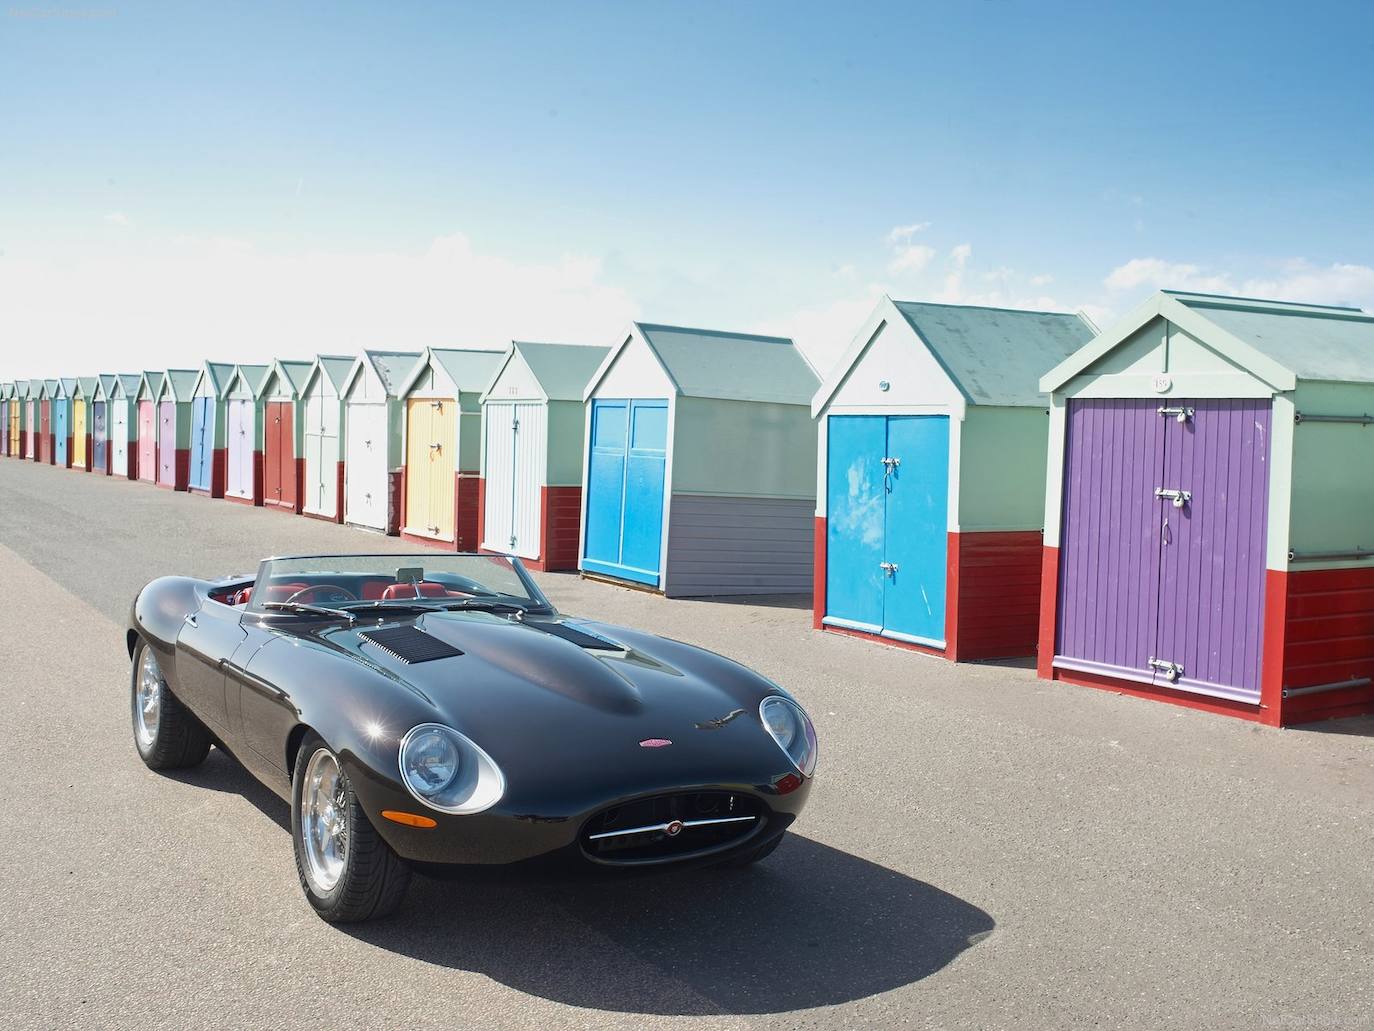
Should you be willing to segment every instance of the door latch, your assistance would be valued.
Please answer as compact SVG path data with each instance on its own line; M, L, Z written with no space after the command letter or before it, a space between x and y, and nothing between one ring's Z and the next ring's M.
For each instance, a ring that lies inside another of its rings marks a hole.
M1156 488L1155 495L1156 498L1170 499L1174 507L1180 509L1191 503L1191 492L1186 490L1163 488Z
M1150 657L1148 665L1164 674L1169 683L1177 683L1184 672L1184 666L1168 660Z
M1194 417L1195 413L1195 409L1189 406L1181 407L1160 406L1157 410L1158 414L1162 416L1172 416L1180 423L1185 423Z
M894 578L899 566L895 563L884 561L879 564L886 575Z
M432 443L428 445L431 451L436 451L442 448L442 443Z

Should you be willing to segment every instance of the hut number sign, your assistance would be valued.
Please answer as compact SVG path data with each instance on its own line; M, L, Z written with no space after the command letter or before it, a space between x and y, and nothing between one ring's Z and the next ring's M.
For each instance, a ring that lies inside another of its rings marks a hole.
M1153 381L1153 388L1157 393L1162 394L1167 393L1173 387L1172 378L1166 374L1159 374L1154 376Z

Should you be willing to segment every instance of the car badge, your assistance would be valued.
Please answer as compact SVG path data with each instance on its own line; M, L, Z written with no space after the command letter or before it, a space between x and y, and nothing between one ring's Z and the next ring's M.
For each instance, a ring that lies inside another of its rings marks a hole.
M673 820L664 827L664 831L668 836L673 837L677 836L684 828L684 824L679 820Z
M660 748L672 745L672 740L661 738L649 738L640 741L639 744L641 748Z

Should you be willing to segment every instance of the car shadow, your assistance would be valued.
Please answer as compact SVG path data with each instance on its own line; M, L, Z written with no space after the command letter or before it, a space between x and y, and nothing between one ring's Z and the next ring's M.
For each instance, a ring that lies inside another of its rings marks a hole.
M339 929L372 945L438 965L480 972L516 990L569 1005L611 1012L668 1015L773 1013L842 1003L882 993L924 979L991 934L995 921L984 911L928 884L794 833L766 860L746 870L703 869L624 877L534 876L514 871L481 872L467 882L414 877L403 909L391 921L343 926Z
M840 1004L886 992L929 977L993 933L994 919L983 910L935 886L792 832L772 856L743 871L712 868L626 875L558 873L522 868L468 868L444 879L414 875L403 908L389 920L339 926L337 930L376 947L444 967L482 973L518 991L565 1004L604 1011L658 1015L763 1014ZM290 807L222 750L214 749L202 765L171 774L179 782L239 795L290 834Z

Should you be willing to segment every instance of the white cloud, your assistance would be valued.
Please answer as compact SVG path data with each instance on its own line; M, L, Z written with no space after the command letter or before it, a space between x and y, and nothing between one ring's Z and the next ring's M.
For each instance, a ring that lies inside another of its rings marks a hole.
M364 347L421 348L426 345L499 347L514 338L595 342L608 340L640 310L626 290L606 280L599 259L573 254L538 262L522 262L478 251L464 234L440 237L421 251L270 253L242 240L201 238L164 242L149 250L87 248L79 257L30 257L15 248L0 260L0 338L7 342L3 378L191 365L205 359L240 361L356 351Z
M888 266L888 271L894 274L905 273L918 273L924 271L936 255L934 248L924 245L908 245L897 249Z
M1135 258L1112 270L1104 281L1109 290L1117 291L1147 289L1181 289L1212 293L1233 293L1235 288L1227 275L1206 272L1199 265L1170 262L1156 258Z
M1054 281L1054 277L1048 274L1041 274L1030 277L1028 281L1032 286L1039 287L1045 286L1050 284Z
M1269 278L1253 278L1246 281L1242 288L1246 295L1278 300L1304 301L1317 304L1352 305L1374 311L1374 268L1367 265L1336 263L1320 268L1300 259L1285 263L1280 276Z
M122 212L116 211L105 214L102 219L105 223L125 228L129 228L134 225L133 220Z
M754 327L754 331L790 337L824 379L847 348L884 293L883 286L870 283L863 293L839 299L827 304L803 309Z
M889 231L888 242L894 245L909 243L912 236L929 228L932 223L928 221L896 226Z

